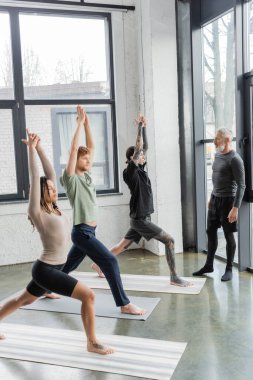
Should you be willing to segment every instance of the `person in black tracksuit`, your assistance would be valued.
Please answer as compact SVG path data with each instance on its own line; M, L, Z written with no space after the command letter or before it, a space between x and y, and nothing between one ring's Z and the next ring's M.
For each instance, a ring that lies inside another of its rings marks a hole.
M130 204L130 228L123 239L110 250L113 254L118 255L131 245L134 241L137 245L143 236L147 241L153 238L165 244L166 257L170 271L170 279L171 284L179 286L188 286L191 284L179 277L176 272L174 248L174 240L171 235L170 235L157 225L151 222L151 215L154 211L153 200L153 196L151 182L145 169L146 165L145 156L148 146L146 131L146 120L141 114L136 121L138 125L138 129L137 138L135 146L131 146L126 150L127 166L123 173L123 178L130 190L131 195ZM96 264L92 264L92 268L97 271L100 276L103 276L99 268Z

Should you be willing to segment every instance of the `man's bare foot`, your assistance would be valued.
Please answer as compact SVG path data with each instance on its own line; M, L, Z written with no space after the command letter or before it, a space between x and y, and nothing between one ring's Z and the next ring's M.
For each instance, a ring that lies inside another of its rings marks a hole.
M124 306L121 306L121 313L135 315L143 315L147 312L146 311L145 309L142 309L137 306L133 304L130 303Z
M0 340L2 340L6 339L6 336L5 335L0 333Z
M52 293L45 293L44 296L45 298L54 299L60 299L61 298L58 294Z
M193 285L193 284L189 282L182 279L176 275L171 275L171 277L170 284L173 285L181 287L188 287Z
M101 278L105 278L105 276L98 265L96 263L92 263L91 268L93 270L96 272L97 272L98 276Z
M105 346L102 344L98 342L92 342L89 340L88 339L87 346L87 351L90 352L96 353L102 355L106 355L114 353L116 351L113 348Z

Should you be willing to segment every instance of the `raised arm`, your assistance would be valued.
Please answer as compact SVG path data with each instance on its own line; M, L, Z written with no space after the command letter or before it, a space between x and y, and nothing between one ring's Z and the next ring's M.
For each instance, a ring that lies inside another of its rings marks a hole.
M143 116L142 117L143 134L143 149L144 153L146 153L148 149L148 142L146 130L147 125L147 121L145 117Z
M48 179L52 180L55 186L57 185L56 176L55 171L51 163L47 157L41 144L41 141L39 140L36 147L37 152L39 157L42 164L43 170L45 175Z
M86 145L89 150L90 156L91 164L92 166L93 161L95 148L95 144L93 136L91 131L89 121L88 116L86 113L85 123L84 121L84 126L86 141Z
M137 138L136 141L135 148L132 160L136 164L134 165L138 165L138 161L140 157L141 152L144 151L144 137L143 132L145 135L145 143L147 147L147 140L145 132L146 132L146 121L144 117L140 114L139 116L135 121L138 126Z
M137 164L138 166L138 161L140 157L140 155L143 150L143 131L142 122L139 122L138 127L137 137L133 157L132 159L136 166Z
M29 166L30 188L29 200L28 213L32 218L36 218L40 213L41 209L40 204L40 179L39 170L36 159L37 154L36 149L37 142L39 141L39 137L32 134L27 131L28 136L27 140L22 140L28 147Z
M83 108L79 106L77 106L77 126L74 135L72 139L70 150L70 153L66 169L67 173L69 176L73 176L75 173L76 164L77 160L77 155L78 149L81 143L81 134L83 130L83 126L86 120L86 116L87 116Z

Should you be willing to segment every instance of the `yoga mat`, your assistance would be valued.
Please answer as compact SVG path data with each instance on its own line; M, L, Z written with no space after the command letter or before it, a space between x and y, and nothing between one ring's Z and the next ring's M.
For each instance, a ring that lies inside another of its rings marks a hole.
M181 277L185 280L188 281L194 285L187 287L181 287L170 284L170 276L155 276L143 275L121 274L123 284L126 291L140 291L149 292L168 293L185 294L194 295L199 294L205 283L206 278L186 277ZM100 278L96 273L92 272L83 272L73 271L71 275L91 288L108 289L110 288L105 278Z
M43 363L76 368L99 371L110 373L134 376L149 379L166 380L170 379L186 347L186 343L172 342L168 341L111 335L99 335L98 338L105 344L114 348L117 351L111 355L103 356L96 354L86 352L86 339L83 332L78 331L23 325L2 323L1 326L1 332L7 336L7 339L0 341L0 357L39 363Z
M120 312L120 308L116 307L114 300L112 295L102 294L96 294L95 307L95 312L96 316L114 318L128 319L139 320L145 321L150 315L159 302L161 298L135 297L131 297L130 301L147 311L144 315L136 315L124 314ZM22 307L22 309L42 311L52 312L56 312L74 314L79 314L80 316L81 303L80 301L67 297L62 297L59 299L54 299L42 298L29 305ZM18 292L1 301L0 304L3 305L7 301L12 298L17 296L23 291L18 291Z

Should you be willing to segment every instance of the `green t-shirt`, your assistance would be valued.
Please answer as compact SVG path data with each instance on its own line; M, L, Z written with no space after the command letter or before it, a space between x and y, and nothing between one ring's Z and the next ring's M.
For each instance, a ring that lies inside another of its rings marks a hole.
M93 221L97 221L97 211L96 196L96 192L90 173L86 172L81 176L75 174L72 176L67 175L66 168L60 178L60 182L65 190L73 210L73 224L76 225Z

